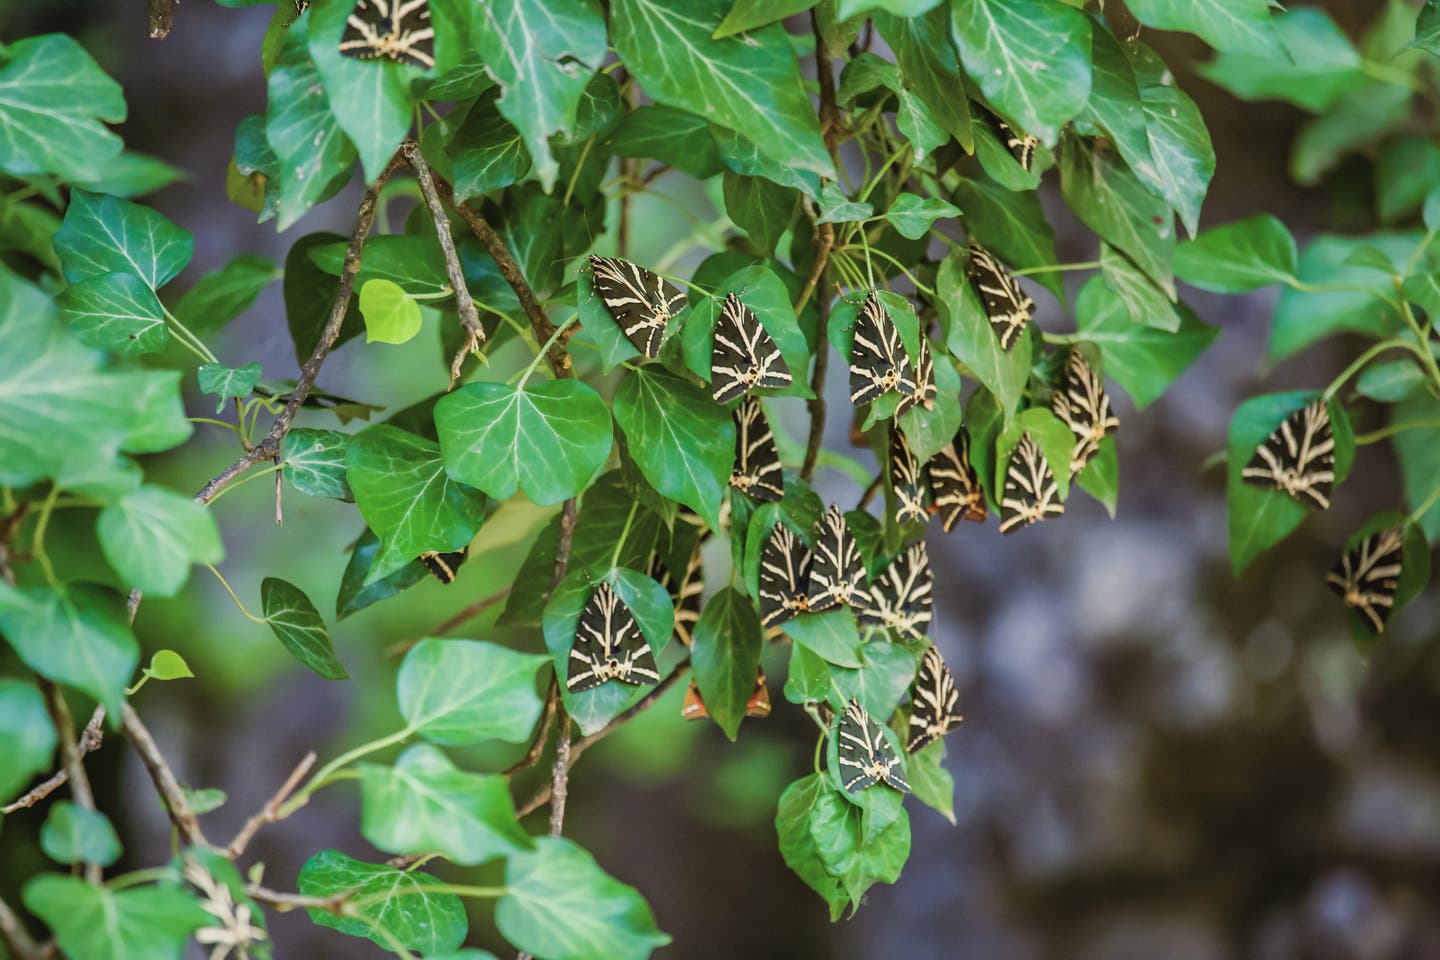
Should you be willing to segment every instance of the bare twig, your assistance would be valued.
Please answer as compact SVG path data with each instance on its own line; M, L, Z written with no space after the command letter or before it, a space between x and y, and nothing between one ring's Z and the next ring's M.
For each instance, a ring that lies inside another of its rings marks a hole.
M82 755L78 747L73 728L73 719L64 695L57 684L47 678L40 678L39 682L52 723L57 732L63 769L67 772L70 792L76 804L87 810L95 810L93 792L82 762ZM92 883L98 883L101 876L100 864L86 862L84 868L86 879Z
M31 507L31 501L22 501L16 507L0 524L0 579L13 586L16 582L11 563L11 553L10 544Z
M543 753L559 700L558 682L553 674L547 690L544 706L529 747L523 757L504 771L504 775L508 777L537 763Z
M69 780L69 771L62 766L55 774L16 800L0 808L0 814L8 815L18 810L30 808L53 792ZM81 758L98 748L103 740L103 722L106 715L104 705L99 705L95 709L90 720L83 731L77 744L77 752Z
M394 657L403 655L426 637L439 637L453 630L507 599L510 593L510 587L506 587L492 594L471 603L423 635L393 644L386 651L387 656Z
M265 804L259 812L249 818L226 850L226 854L231 860L239 856L259 829L266 824L278 821L278 808L290 796L317 761L317 755L313 750L306 754L277 791Z
M885 476L883 469L871 482L867 488L863 491L858 501L855 510L864 510L881 488L884 482Z
M149 0L149 35L151 39L163 40L170 34L173 24L173 13L178 0Z
M829 296L821 295L816 301L818 318L814 367L812 372L811 387L812 396L807 402L810 423L805 454L800 473L801 478L807 482L812 480L822 442L826 413L825 391L829 356L828 331L831 303ZM798 315L817 286L823 284L828 271L829 259L835 240L834 225L827 223L819 226L816 261L796 309Z
M121 730L139 754L155 786L165 803L171 819L185 845L209 845L186 795L148 730L130 705L126 703L122 707Z
M283 526L283 470L279 469L282 464L278 455L273 460L277 468L274 475L275 485L275 522L277 526Z
M317 909L340 916L345 915L345 905L355 892L354 888L324 897L309 896L275 891L256 884L246 886L245 894L251 899L271 907L278 912L286 912L298 909Z
M0 936L14 960L35 960L44 954L42 950L31 937L19 918L4 900L0 897Z
M557 737L555 754L552 764L552 778L550 800L549 835L556 838L562 835L568 789L568 777L571 758L571 726L570 719L563 703L559 703L556 709L559 720L559 732Z

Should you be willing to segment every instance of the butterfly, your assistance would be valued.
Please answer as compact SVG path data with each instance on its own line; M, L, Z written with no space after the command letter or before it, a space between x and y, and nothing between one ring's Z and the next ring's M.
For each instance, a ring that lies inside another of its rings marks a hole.
M704 586L703 570L700 552L697 545L687 565L683 579L677 583L669 569L661 559L658 553L652 553L648 567L648 575L661 584L670 595L674 606L674 637L687 648L693 643L693 633L699 618Z
M756 685L746 704L746 717L761 718L769 716L772 709L767 682L763 670L757 670ZM691 720L703 719L710 715L696 683L693 679L689 685L682 708L682 717Z
M924 635L932 619L933 601L933 577L925 543L921 541L911 545L899 556L892 560L869 590L869 601L859 612L859 622L886 627L905 637L918 638Z
M1355 549L1344 553L1326 577L1326 582L1344 601L1347 606L1359 611L1365 624L1373 634L1382 634L1390 614L1402 570L1404 541L1402 527L1393 527L1365 537Z
M860 309L855 325L850 356L850 387L852 404L859 405L871 402L890 390L897 390L903 395L914 395L915 388L908 378L906 368L908 361L898 329L880 302L877 293L871 290Z
M684 294L652 272L632 262L614 258L591 255L589 259L594 290L631 344L646 357L652 359L658 355L668 321L677 313L684 303Z
M434 31L432 27L428 0L357 0L347 20L339 45L341 55L362 59L388 57L394 61L422 68L434 67Z
M455 551L448 552L428 551L418 558L439 581L444 584L451 584L455 579L459 568L468 556L468 547Z
M984 523L989 513L977 473L971 463L969 454L970 438L967 429L962 425L950 444L933 456L929 461L926 469L935 508L942 514L943 529L948 534L961 519Z
M934 364L928 337L922 331L912 374L905 382L912 392L908 395L903 394L896 407L895 416L900 416L917 406L927 410L933 409L937 388L934 377Z
M1242 478L1253 485L1273 488L1284 492L1303 505L1320 509L1328 509L1334 481L1334 440L1328 408L1324 400L1318 398L1290 415L1262 442L1242 472Z
M902 431L895 424L891 430L889 443L888 470L890 485L896 499L895 520L900 524L912 521L924 521L928 519L925 501L926 487L923 467L915 457Z
M570 656L566 685L571 692L582 692L612 680L638 686L659 682L660 678L654 656L633 615L607 582L601 583L584 606L580 616Z
M715 326L711 368L712 374L712 397L716 403L727 403L757 388L780 389L792 384L792 375L775 342L754 313L732 292L727 294Z
M814 543L807 587L807 610L818 613L842 605L862 608L869 600L866 584L866 570L856 542L838 506L832 505L817 525L813 539Z
M980 245L972 242L969 247L968 276L980 298L1001 346L1006 351L1010 350L1020 337L1030 319L1035 303L1021 288L1005 267Z
M1079 351L1071 350L1065 366L1063 387L1052 395L1052 408L1057 417L1068 425L1075 437L1075 444L1072 450L1070 468L1072 475L1082 471L1092 456L1098 452L1100 443L1107 435L1115 433L1120 425L1118 419L1113 413L1101 379Z
M762 625L767 628L778 625L809 609L807 591L811 562L811 552L795 533L782 523L778 523L772 530L762 550L759 575L759 603Z
M1009 460L1001 505L1000 533L1007 534L1049 517L1063 514L1064 506L1059 497L1057 484L1047 460L1028 432L1023 434Z
M773 435L758 399L748 396L731 413L736 428L735 461L730 480L730 485L755 500L765 502L777 502L784 498L784 486L782 468Z
M957 711L958 693L953 678L937 648L932 644L926 650L911 693L911 710L907 751L913 754L947 733L964 718Z
M840 778L845 790L849 792L858 792L881 782L899 791L908 792L910 788L903 772L903 762L891 743L884 735L883 728L873 720L857 700L851 699L836 727L837 749Z

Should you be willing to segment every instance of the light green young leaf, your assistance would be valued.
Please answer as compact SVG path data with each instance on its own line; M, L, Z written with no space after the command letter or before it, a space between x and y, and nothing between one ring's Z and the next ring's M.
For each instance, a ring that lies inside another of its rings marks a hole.
M116 891L72 877L44 873L26 882L22 895L25 906L52 929L61 953L71 960L181 960L190 933L215 920L189 894L172 884L136 887Z
M168 681L195 677L193 673L184 659L179 653L168 649L160 649L153 654L150 663L143 671L146 677L159 681Z
M443 745L464 745L492 739L514 744L528 741L543 705L535 687L536 671L549 659L542 655L522 654L489 642L431 638L420 641L405 657L396 679L399 710L409 726L426 739Z
M348 895L361 904L353 914L341 917L323 909L308 910L313 922L351 936L365 937L389 950L395 945L426 956L457 949L468 934L468 920L460 897L434 888L445 886L439 879L417 870L403 871L386 865L365 863L334 850L325 850L311 857L298 874L297 885L301 895L319 897Z
M20 39L6 49L6 63L0 71L0 169L14 176L54 173L64 180L79 180L97 174L122 150L122 140L100 122L119 123L127 118L126 102L119 84L107 76L78 42L63 32Z
M263 366L258 362L252 362L242 367L232 368L213 363L204 364L197 370L197 377L202 393L218 396L216 413L223 411L227 399L243 399L252 393L261 376Z
M189 263L193 253L193 239L190 233L175 225L160 213L126 200L73 189L63 222L53 241L55 251L60 260L66 279L73 283L112 272L128 273L140 279L153 290L163 286Z
M1202 289L1223 293L1236 293L1256 289L1274 283L1288 283L1294 278L1297 268L1296 245L1287 227L1271 214L1257 216L1210 229L1177 247L1174 262L1176 277Z
M369 279L362 285L359 298L360 309L367 331L366 341L399 344L406 343L419 333L422 323L421 307L401 286L387 279Z
M107 816L96 810L83 808L70 801L58 801L51 808L40 831L40 843L47 856L59 863L70 864L82 862L98 864L102 867L111 866L122 853L119 839Z
M733 741L746 712L746 705L755 685L755 675L763 642L763 631L753 603L747 595L735 588L727 588L708 600L704 606L694 632L692 659L695 681L705 702L709 715Z
M1196 34L1217 50L1267 56L1283 60L1286 54L1272 26L1269 0L1135 0L1128 5L1135 17L1144 25L1163 30L1187 31Z
M1084 339L1099 346L1103 359L1105 373L1129 393L1139 409L1153 402L1190 366L1218 335L1220 331L1203 324L1189 308L1181 304L1176 308L1180 318L1180 328L1174 333L1133 323L1124 302L1106 286L1102 278L1093 277L1082 289L1076 303L1077 324Z
M1072 137L1065 143L1061 158L1061 185L1066 201L1079 218L1104 239L1125 253L1172 299L1175 295L1172 260L1176 240L1172 214L1168 205L1157 197L1110 151L1077 137Z
M937 219L958 217L961 213L960 209L938 197L922 198L912 193L902 192L893 201L885 216L901 235L909 239L918 239L924 236Z
M57 738L43 699L34 684L11 678L0 678L0 803L8 802L16 791L27 783L36 774L48 768L55 750Z
M286 476L297 491L308 496L329 498L353 502L354 496L349 486L346 457L350 436L338 431L307 428L294 428L288 432L280 448Z
M162 351L170 344L170 333L165 323L164 310L155 294L142 280L130 273L117 272L94 276L68 287L55 302L77 339L88 346L122 355L138 355Z
M224 551L217 526L209 510L189 497L161 487L147 485L127 494L104 509L97 520L97 530L102 551L125 585L156 596L169 597L176 595L187 581L191 564L214 564L223 559Z
M327 680L348 680L348 674L336 655L325 623L307 595L297 587L279 578L267 577L261 583L262 610L270 629L297 661Z

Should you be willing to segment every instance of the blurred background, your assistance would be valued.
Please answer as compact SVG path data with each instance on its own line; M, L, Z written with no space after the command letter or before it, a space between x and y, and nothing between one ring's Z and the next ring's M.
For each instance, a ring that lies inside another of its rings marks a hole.
M1186 290L1187 299L1223 336L1159 403L1139 414L1118 395L1121 490L1118 518L1078 493L1063 518L1002 539L993 524L930 535L939 602L933 634L960 685L965 722L947 741L959 824L912 804L913 854L898 884L873 889L856 917L831 925L824 906L785 866L775 847L774 804L786 784L809 771L813 724L779 696L785 658L766 663L777 710L729 744L715 727L680 721L681 684L665 702L588 753L571 783L567 828L611 873L640 888L676 942L659 956L694 958L1281 958L1440 958L1440 603L1433 588L1402 614L1365 660L1350 642L1343 611L1321 582L1345 537L1373 512L1399 505L1399 480L1386 445L1364 447L1343 495L1237 581L1228 572L1223 471L1201 467L1222 446L1230 412L1247 395L1325 383L1357 349L1343 339L1327 342L1270 372L1260 369L1275 292L1224 298ZM205 819L211 837L230 837L312 747L323 757L398 727L390 645L424 635L465 604L489 593L518 565L539 511L508 506L482 534L455 585L427 582L334 625L331 633L353 680L334 685L296 666L266 629L247 621L203 569L177 601L146 601L136 628L144 648L180 650L199 678L147 686L136 702L185 784L226 790L229 802ZM0 39L62 29L75 34L127 91L126 144L182 167L188 178L146 200L196 235L196 256L180 287L242 252L282 259L292 241L313 230L350 230L357 185L282 235L226 200L224 182L237 122L266 104L258 49L272 8L224 9L204 0L182 3L168 41L148 41L142 0L0 1ZM1266 210L1280 216L1301 240L1320 230L1370 229L1370 161L1353 156L1312 188L1299 189L1286 172L1291 139L1303 116L1286 105L1241 103L1191 70L1209 51L1184 37L1146 33L1210 123L1219 165L1202 222L1207 227ZM273 486L266 480L239 489L216 507L229 552L222 568L246 604L257 607L260 578L281 575L306 589L329 619L347 548L363 527L352 505L287 495L284 527L272 526ZM384 859L358 835L358 789L344 782L323 791L303 812L258 834L244 863L264 861L266 885L289 890L308 855L331 846L363 859ZM327 364L319 386L398 410L444 387L439 333L432 328L404 347L346 346ZM127 848L118 870L153 865L169 856L169 825L135 756L113 738L87 764ZM261 361L270 379L296 375L277 282L216 346L224 362ZM291 915L270 917L277 958L381 957L383 951ZM47 867L35 841L44 808L7 817L0 835L0 893L11 899L22 878ZM189 492L234 457L232 435L214 429L153 468L170 485ZM636 259L667 249L690 228L667 205L637 209ZM1093 241L1045 188L1062 260L1092 260ZM1353 38L1381 8L1381 2L1341 0L1322 5ZM704 189L676 174L656 184L703 220L715 216ZM859 490L831 471L818 484L825 499L852 504ZM846 444L848 404L836 393L827 442ZM535 642L489 625L493 616L470 623L458 635ZM470 944L498 947L483 906L475 914ZM1055 300L1042 296L1041 327L1071 329ZM93 545L72 537L67 562L95 566ZM785 400L780 418L798 437L804 408ZM505 765L513 753L470 752L462 763Z

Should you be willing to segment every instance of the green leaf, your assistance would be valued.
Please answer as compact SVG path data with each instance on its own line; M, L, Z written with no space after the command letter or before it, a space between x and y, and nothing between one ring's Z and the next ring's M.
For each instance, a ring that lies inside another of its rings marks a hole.
M963 410L961 404L961 377L949 355L935 351L932 356L937 393L932 409L927 410L922 406L912 407L897 419L903 429L915 456L925 461L952 441L963 421Z
M225 792L217 788L207 788L193 789L187 788L182 785L181 789L189 802L192 812L198 815L202 815L220 808L227 802L228 798Z
M547 507L580 493L605 465L612 447L612 430L609 411L603 399L588 385L569 378L511 387L500 383L472 383L442 398L435 406L435 421L447 470L451 477L477 488L497 500L506 500L520 487L535 504Z
M943 329L947 331L946 346L999 401L1006 420L1016 411L1028 379L1031 334L1028 328L1008 352L1002 348L986 312L966 274L963 256L957 252L950 255L940 265L936 284L937 300Z
M1125 253L1172 299L1175 295L1172 265L1175 237L1172 213L1167 204L1158 198L1110 151L1073 136L1066 141L1061 156L1061 186L1067 203L1081 220L1104 239Z
M1198 73L1242 99L1255 101L1277 99L1287 101L1315 113L1325 111L1340 96L1358 86L1364 80L1363 61L1350 40L1325 11L1317 8L1297 7L1272 20L1275 32L1288 57L1264 56L1242 53L1225 53L1198 67Z
M1426 0L1417 17L1414 39L1409 45L1426 51L1440 58L1440 0Z
M1119 471L1118 464L1118 453L1113 436L1107 436L1100 442L1098 451L1090 458L1085 467L1074 479L1078 485L1103 505L1112 519L1115 517L1118 504Z
M830 666L825 660L801 644L792 644L788 671L783 691L786 698L792 703L825 702L831 690Z
M773 255L776 245L794 217L797 197L792 190L761 177L741 176L726 170L722 180L725 211L734 223L744 231L764 254Z
M522 136L489 102L483 102L473 108L448 142L446 149L454 164L454 196L460 201L506 187L519 181L531 170L532 162Z
M1355 389L1359 394L1381 402L1394 403L1402 401L1416 393L1427 381L1426 375L1414 360L1408 358L1370 364L1362 370L1355 383Z
M684 109L741 134L774 162L827 176L834 176L834 167L821 137L815 112L803 85L796 59L784 28L778 24L750 31L743 36L712 39L731 0L697 0L682 7L653 0L617 0L610 7L610 34L618 54L645 90L657 102Z
M986 180L961 180L954 191L953 199L965 211L964 224L968 233L1014 270L1053 266L1057 263L1054 234L1044 215L1038 196L1034 191L1015 193ZM1060 272L1041 272L1032 278L1065 303L1065 295Z
M113 272L128 273L140 279L153 290L162 286L182 270L193 255L193 238L189 232L178 227L160 213L126 200L76 189L72 191L64 219L52 242L66 278L72 283Z
M1257 448L1280 424L1288 414L1314 400L1313 392L1292 392L1254 397L1239 405L1231 421L1228 446L1227 482L1230 552L1233 572L1238 577L1261 552L1280 542L1312 512L1284 492L1244 483L1242 472ZM1335 441L1335 483L1337 487L1348 476L1355 452L1354 438L1346 412L1338 401L1330 400L1329 409Z
M604 475L585 492L572 542L571 569L585 569L594 574L602 574L613 566L641 569L647 566L651 552L656 548L662 523L661 517L643 503L620 469ZM553 566L553 542L549 551L549 565L544 568L548 575ZM548 590L549 575L541 578L541 585Z
M1126 157L1137 177L1159 193L1180 216L1190 234L1197 233L1201 206L1216 168L1215 153L1201 112L1193 100L1175 86L1167 68L1146 46L1136 43L1129 47L1137 65L1144 116L1151 148L1149 161L1136 163Z
M6 64L0 71L0 169L14 176L53 173L66 180L78 180L102 170L122 149L122 140L100 122L120 123L127 118L126 102L119 84L107 76L78 42L62 32L21 39L6 48Z
M1349 259L1357 248L1370 244L1398 262L1407 261L1421 237L1414 233L1379 233L1357 238L1323 234L1314 238L1301 253L1297 274L1300 282L1325 288L1317 291L1282 290L1274 314L1268 360L1272 362L1289 357L1319 340L1344 330L1382 338L1401 328L1401 320L1396 312L1378 297L1394 295L1392 277L1370 267L1352 264Z
M877 639L862 646L864 663L861 667L852 669L837 667L831 669L832 690L829 699L832 707L841 711L851 699L856 699L872 716L883 717L891 714L915 678L918 664L916 654L904 645Z
M1377 211L1382 220L1388 222L1407 216L1418 210L1428 194L1440 184L1440 147L1419 136L1401 135L1387 145L1376 162L1374 181Z
M368 584L400 569L427 551L449 552L464 548L474 537L483 522L488 502L482 493L450 479L444 468L439 445L393 426L378 423L352 436L346 452L347 475L359 511L383 544L365 580Z
M827 662L839 667L858 668L864 664L858 628L853 612L846 607L819 613L804 613L786 622L780 627L785 634Z
M822 187L820 202L820 216L816 219L816 223L847 223L865 220L874 214L874 206L868 203L851 200L836 183L827 180Z
M286 476L297 491L305 495L350 501L355 499L348 482L346 458L350 436L339 431L305 428L294 428L287 433L281 445L281 454Z
M1202 289L1223 293L1237 293L1260 288L1275 283L1288 283L1295 277L1297 266L1296 244L1285 225L1275 217L1265 214L1210 229L1177 247L1174 264L1176 276Z
M343 917L325 910L309 909L312 922L352 936L366 937L389 950L397 946L425 955L457 949L468 934L468 920L460 897L434 888L445 886L433 876L415 870L403 871L386 865L365 863L334 850L325 850L311 857L301 869L297 882L299 892L304 896L327 897L347 894L361 905Z
M303 364L311 355L327 323L333 305L336 280L312 259L311 254L336 242L347 243L339 234L313 233L299 238L291 247L285 259L282 289L288 330L294 344L297 364ZM352 297L334 347L338 347L358 333L360 328L358 298ZM367 256L362 260L362 272L371 259L367 253L386 237L377 237L366 243Z
M490 72L503 91L497 109L522 134L540 182L548 193L555 181L560 166L551 155L548 138L557 132L568 133L575 121L577 108L592 73L602 65L606 52L605 20L597 4L590 0L558 0L541 11L525 0L498 0L481 7L475 19L478 30L475 42Z
M1132 323L1125 303L1105 285L1103 279L1095 276L1083 287L1076 303L1077 324L1084 339L1097 345L1103 357L1105 372L1129 393L1138 408L1143 408L1156 400L1212 343L1219 331L1202 323L1188 307L1179 304L1180 327L1175 333Z
M73 186L78 186L97 193L104 193L127 198L146 195L188 177L183 171L155 157L131 151L125 151L109 160L102 169L93 170L87 175L71 181Z
M642 105L625 114L608 139L607 145L614 156L647 158L671 165L696 179L705 179L722 171L722 162L719 149L709 123L705 118L685 110L659 104Z
M1002 490L1010 458L1023 433L1029 433L1051 467L1062 502L1069 494L1070 473L1066 468L1074 442L1074 436L1069 429L1048 407L1031 407L1018 414L1002 431L996 443L994 473L996 490Z
M426 739L443 745L464 745L492 739L512 743L528 742L543 705L535 687L535 672L549 659L542 655L518 653L489 642L429 638L421 641L405 656L396 681L399 710L409 726Z
M942 815L953 825L957 822L954 811L954 780L950 773L943 765L945 754L945 744L942 737L907 758L907 777L916 798Z
M901 235L909 239L919 239L927 234L936 219L960 217L960 209L937 197L922 198L912 193L902 192L893 201L885 216Z
M260 362L253 362L238 368L231 368L215 363L204 364L196 371L201 392L219 397L216 412L223 411L227 399L243 399L252 393L261 376L262 368Z
M224 551L217 525L208 509L191 498L161 487L146 485L123 496L100 512L97 524L100 545L105 557L126 585L153 595L165 597L175 596L187 581L191 564L216 564L224 557Z
M417 743L402 753L393 766L360 764L362 816L361 833L376 847L391 854L413 854L437 851L460 866L479 864L532 846L529 836L520 828L506 778L496 774L472 774L458 769L438 747Z
M1091 31L1089 21L1078 11L1053 0L952 0L952 33L966 71L1000 112L1014 119L1023 130L1048 144L1054 144L1061 126L1076 116L1086 104L1092 81L1090 57Z
M278 227L284 231L326 194L332 182L350 168L358 155L331 110L322 78L308 51L309 17L301 17L287 31L279 56L268 78L267 139L283 172L279 182Z
M716 40L775 23L795 14L803 12L814 6L814 0L737 0L713 35Z
M1124 303L1132 322L1174 333L1179 329L1181 319L1170 300L1129 258L1102 241L1100 252L1100 269L1105 283Z
M624 379L614 399L614 419L626 437L631 452L647 481L662 495L692 508L714 529L719 527L719 512L734 461L734 424L725 409L713 403L707 391L667 372L647 367L631 372Z
M422 317L419 304L399 285L384 279L370 279L361 286L359 301L360 309L367 331L366 341L399 344L406 343L419 333L422 325Z
M121 355L137 355L162 351L170 344L170 333L165 323L164 310L155 294L142 280L132 274L116 272L94 276L68 287L56 301L63 317L78 340L87 345Z
M41 847L51 859L63 864L83 862L99 864L102 868L113 864L121 854L120 841L107 817L98 811L81 807L69 801L59 801L52 806L41 829L40 836Z
M814 200L818 200L821 186L821 176L812 171L787 165L774 160L763 152L757 144L736 132L720 126L711 124L710 129L713 141L725 167L738 174L745 176L758 176L799 191Z
M1294 140L1290 162L1290 176L1304 186L1316 185L1349 152L1368 149L1373 142L1392 132L1403 128L1410 114L1412 93L1409 86L1367 78L1363 85L1341 97L1326 113L1304 125Z
M262 610L270 629L297 661L324 678L331 680L348 679L348 674L336 656L326 625L307 595L297 587L279 578L267 577L261 583Z
M55 750L57 738L43 699L33 684L10 678L0 678L0 802L7 801L36 774L48 769Z
M603 299L594 292L592 273L587 264L582 263L575 273L577 310L582 328L586 336L598 349L603 371L608 373L622 362L641 356L641 352L632 345L604 304Z
M763 631L752 600L740 590L728 587L706 601L695 629L692 656L694 677L710 716L731 740L735 739L741 722L745 715L747 702L755 687L755 675L763 642Z
M1092 37L1093 79L1090 99L1075 123L1076 132L1087 136L1104 134L1111 140L1132 170L1158 190L1158 171L1154 170L1152 151L1139 84L1126 51L1107 29L1094 29Z
M900 70L903 84L927 105L933 118L968 151L974 147L972 124L968 97L955 95L962 85L958 53L951 41L949 28L950 14L946 7L938 7L921 16L906 18L876 11L871 18L876 28L891 47Z
M775 391L775 395L811 397L804 373L809 367L810 349L800 325L796 322L790 293L784 281L769 267L761 262L732 274L719 283L710 297L696 295L689 308L679 318L685 361L689 369L708 382L710 378L715 325L726 294L733 292L740 296L775 342L793 377L791 386ZM715 407L706 393L706 405Z
M1285 53L1271 24L1269 0L1135 0L1128 4L1135 17L1144 25L1163 30L1187 31L1196 34L1217 50L1275 57L1283 61Z
M336 618L341 619L382 600L390 598L430 576L427 567L417 559L399 570L367 584L365 580L380 546L378 538L367 528L356 542L342 576L336 599Z
M34 877L25 884L22 895L25 906L51 928L62 954L71 960L181 960L190 933L214 920L193 898L174 885L133 887L116 891L71 877L46 874Z
M103 702L112 715L118 715L128 680L138 663L139 651L121 604L112 592L86 584L70 584L63 593L47 587L14 588L0 582L0 629L25 665L41 675L80 690Z
M854 808L836 795L827 775L816 773L792 782L777 803L776 824L780 852L787 865L829 905L832 921L838 919L849 899L842 881L831 873L820 853L820 847L812 828L819 812L822 823L834 822L824 815L833 812L839 815L834 828L823 833L828 846L833 846L837 833L840 839L849 839L847 819L855 815L851 813Z
M1416 428L1398 433L1391 438L1401 470L1406 504L1415 510L1430 497L1440 479L1440 431ZM1417 393L1409 399L1395 406L1391 415L1391 423L1397 424L1424 420L1433 421L1440 420L1440 401L1427 393ZM1440 539L1440 504L1435 504L1417 519L1429 541L1433 543Z
M505 893L496 904L495 923L506 940L523 950L546 960L644 960L657 948L668 944L672 938L658 930L649 906L635 889L606 874L587 851L565 838L537 837L534 851L513 853L505 864Z
M160 649L153 654L149 666L142 670L146 677L159 681L168 681L195 677L193 673L184 659L179 653L168 649Z
M391 281L409 294L427 296L448 292L449 282L442 251L432 232L424 235L386 235L373 238L366 243L357 282L362 286L374 279ZM332 278L341 274L348 249L348 241L337 240L307 250L310 260ZM326 280L326 305L333 301L335 280Z

